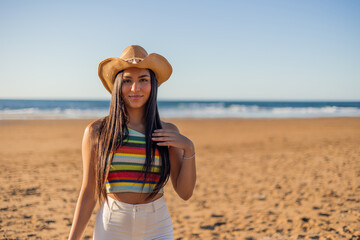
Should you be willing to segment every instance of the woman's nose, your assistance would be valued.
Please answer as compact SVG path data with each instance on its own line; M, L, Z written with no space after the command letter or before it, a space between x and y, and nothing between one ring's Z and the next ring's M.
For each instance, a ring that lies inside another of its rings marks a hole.
M135 92L139 90L139 84L135 82L132 84L131 92L132 91L134 91Z

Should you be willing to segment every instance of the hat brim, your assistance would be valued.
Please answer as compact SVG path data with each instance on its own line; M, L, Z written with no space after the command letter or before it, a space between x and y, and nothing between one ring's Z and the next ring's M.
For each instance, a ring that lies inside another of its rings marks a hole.
M98 69L98 74L104 86L111 94L112 92L116 74L121 71L125 69L133 67L147 69L151 69L155 74L159 86L164 82L169 79L172 73L172 68L170 64L164 57L156 53L152 53L147 56L139 63L130 63L119 58L113 57L107 58L100 62Z

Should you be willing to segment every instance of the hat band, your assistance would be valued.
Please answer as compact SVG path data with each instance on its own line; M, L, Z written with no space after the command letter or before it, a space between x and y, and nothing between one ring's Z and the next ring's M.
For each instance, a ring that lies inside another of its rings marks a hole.
M144 58L140 58L132 57L134 58L122 59L125 61L129 63L136 64L144 60L142 59Z

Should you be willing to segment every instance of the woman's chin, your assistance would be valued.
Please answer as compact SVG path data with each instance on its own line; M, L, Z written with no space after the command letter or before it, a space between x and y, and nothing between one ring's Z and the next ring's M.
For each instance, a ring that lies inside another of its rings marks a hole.
M130 104L129 104L125 107L132 109L141 109L145 107L145 103L132 103Z

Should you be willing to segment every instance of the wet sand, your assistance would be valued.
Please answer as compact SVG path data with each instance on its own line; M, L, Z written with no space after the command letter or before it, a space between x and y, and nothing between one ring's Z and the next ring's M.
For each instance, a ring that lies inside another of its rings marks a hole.
M175 123L183 134L192 139L196 147L197 184L193 196L188 201L184 201L174 192L170 180L165 188L165 196L173 222L176 239L360 239L360 118L345 118L292 119L184 119L164 120ZM85 127L93 120L32 120L0 121L0 239L67 239L82 179L81 141ZM97 209L97 205L82 239L91 239Z

